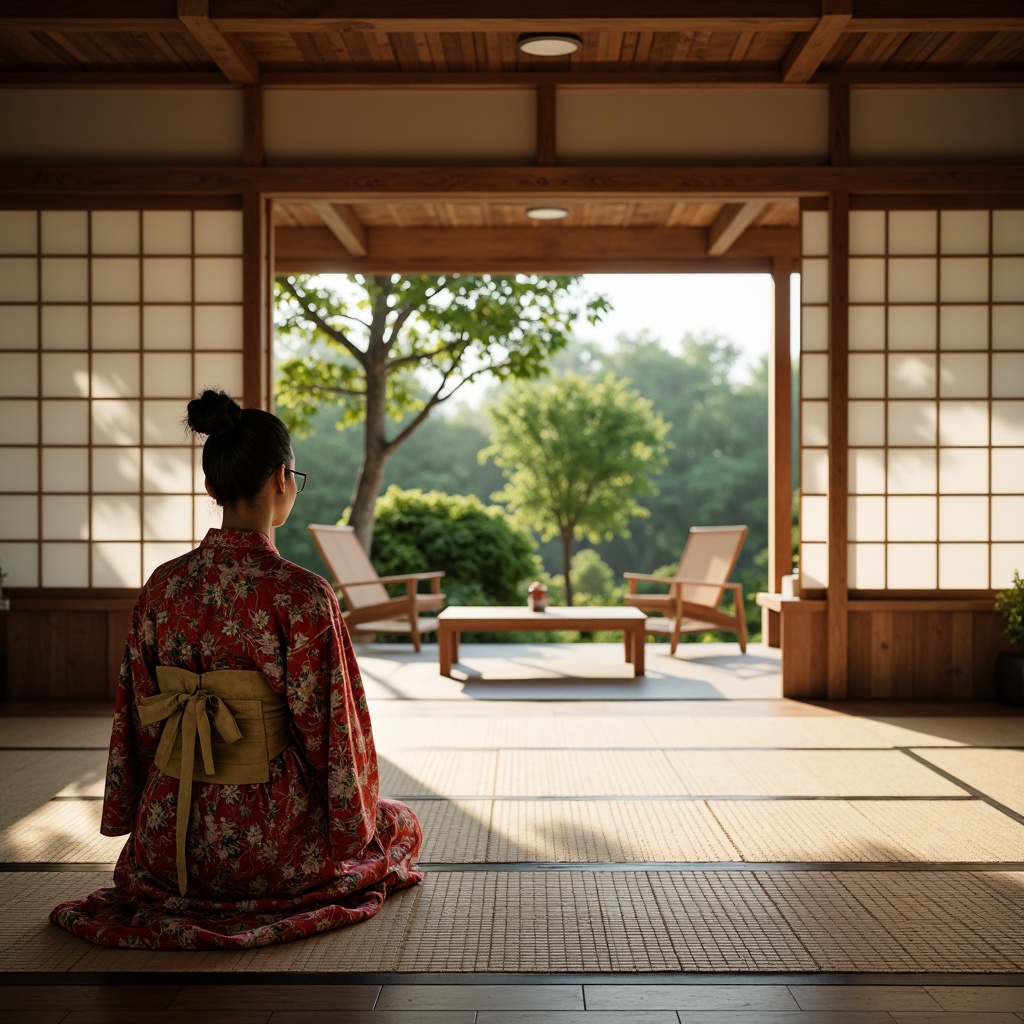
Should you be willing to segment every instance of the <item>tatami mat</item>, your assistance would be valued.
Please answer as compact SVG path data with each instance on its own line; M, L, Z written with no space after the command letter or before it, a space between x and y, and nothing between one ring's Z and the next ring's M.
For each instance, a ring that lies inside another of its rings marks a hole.
M1024 970L1024 877L1021 873L847 872L771 872L735 871L431 873L417 889L391 896L378 916L362 925L279 946L235 953L153 953L95 948L45 922L50 907L104 883L97 873L27 873L4 879L2 955L8 970L19 971L332 971L732 971L1011 972Z
M49 716L32 716L0 717L0 748L43 748L94 747L106 751L109 744L112 719L112 702L110 702L110 714L83 715L71 717Z
M99 832L102 803L97 800L53 800L36 809L17 821L0 829L0 862L106 863L115 861L126 840L126 836L104 837Z
M918 750L919 756L1020 814L1024 814L1024 750L963 749L938 751L932 750ZM1024 742L1024 723L1017 718L1018 737L1017 744Z
M77 795L102 795L107 756L106 751L50 750L0 751L0 828L19 820L43 805L58 794Z

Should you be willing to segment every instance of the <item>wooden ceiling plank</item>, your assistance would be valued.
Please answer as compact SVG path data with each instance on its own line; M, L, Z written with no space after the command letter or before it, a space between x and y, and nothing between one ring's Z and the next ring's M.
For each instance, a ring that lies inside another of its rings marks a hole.
M822 0L822 13L817 25L810 33L800 35L783 59L781 73L782 81L789 84L808 82L832 49L850 22L852 14L852 0Z
M755 37L755 33L751 31L741 31L737 35L730 57L730 62L741 62L746 56Z
M240 40L222 33L210 16L210 0L177 0L178 19L231 83L235 84L250 85L259 83L260 73L259 65Z
M728 252L766 206L766 201L757 200L739 204L727 204L721 211L708 231L708 256L721 256Z
M366 230L349 206L320 200L313 200L308 203L315 211L328 229L350 255L361 258L367 256L369 251Z

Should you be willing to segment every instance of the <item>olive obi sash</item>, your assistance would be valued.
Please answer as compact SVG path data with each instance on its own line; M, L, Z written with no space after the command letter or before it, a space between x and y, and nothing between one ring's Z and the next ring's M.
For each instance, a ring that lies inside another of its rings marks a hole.
M269 781L269 761L283 751L290 741L290 716L285 698L273 690L260 672L243 670L218 670L200 674L177 668L157 666L158 693L138 701L138 713L143 726L165 721L154 762L161 771L180 780L176 818L177 872L180 892L183 896L187 889L185 843L191 807L192 782L243 784Z

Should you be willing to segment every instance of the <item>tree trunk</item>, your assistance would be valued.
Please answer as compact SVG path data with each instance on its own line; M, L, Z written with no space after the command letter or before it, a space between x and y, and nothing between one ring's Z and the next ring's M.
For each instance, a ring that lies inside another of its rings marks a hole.
M570 573L571 559L572 533L567 533L563 532L561 539L562 543L563 567L566 597L566 603L568 607L573 607L573 593Z
M364 428L364 451L354 491L348 525L353 527L356 535L367 554L371 554L374 525L375 506L381 490L385 468L391 453L385 434L386 426L386 401L387 373L386 352L383 359L369 360L366 365L366 418Z

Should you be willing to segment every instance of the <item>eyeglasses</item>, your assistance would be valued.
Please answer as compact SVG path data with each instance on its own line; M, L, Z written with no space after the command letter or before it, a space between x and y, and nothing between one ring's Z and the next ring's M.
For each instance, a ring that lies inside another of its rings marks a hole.
M302 492L306 484L308 474L290 469L289 471L296 480L296 492L297 494Z

